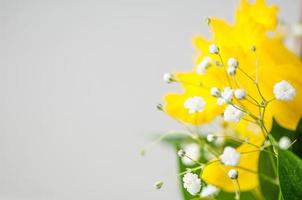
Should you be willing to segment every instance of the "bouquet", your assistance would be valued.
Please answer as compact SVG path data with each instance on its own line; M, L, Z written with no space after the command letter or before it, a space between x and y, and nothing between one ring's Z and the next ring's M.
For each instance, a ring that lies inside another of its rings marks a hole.
M163 78L166 83L175 83L181 86L183 92L166 94L164 98L164 103L156 105L158 109L179 122L183 130L179 132L170 132L161 136L158 140L171 144L175 149L178 159L180 187L185 200L213 199L272 200L302 200L302 121L302 65L300 59L285 47L282 26L277 19L278 8L274 5L269 5L263 0L257 0L253 3L242 0L235 14L235 22L230 24L213 17L206 19L206 23L212 31L212 39L208 40L200 36L194 37L194 45L198 51L193 68L186 72L166 73ZM154 183L157 189L164 187L165 179Z

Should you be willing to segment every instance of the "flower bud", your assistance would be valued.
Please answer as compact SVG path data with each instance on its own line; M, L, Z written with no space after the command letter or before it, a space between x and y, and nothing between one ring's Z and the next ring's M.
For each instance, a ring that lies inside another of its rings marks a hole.
M228 175L230 179L234 179L233 180L238 178L238 171L234 169L230 169L232 170L229 170Z
M232 76L234 76L236 73L236 68L234 67L230 67L227 69L227 73Z
M166 73L163 75L163 79L165 83L170 83L174 81L174 75L170 73Z
M207 135L207 140L208 142L212 142L216 140L217 138L218 137L212 134L208 134L210 135Z
M217 87L213 87L211 90L211 95L214 97L220 97L221 96L221 92Z
M157 181L154 185L155 188L157 189L161 189L164 183L161 181Z
M219 49L217 45L215 44L213 44L209 46L209 50L211 54L218 54L219 53Z
M236 99L241 100L246 98L246 94L247 95L245 90L241 89L236 89L234 93L234 94L236 98Z
M177 154L178 154L179 157L183 157L187 154L186 153L183 149L180 149Z
M237 59L233 58L229 58L228 61L228 66L231 67L237 68L239 65L239 63Z

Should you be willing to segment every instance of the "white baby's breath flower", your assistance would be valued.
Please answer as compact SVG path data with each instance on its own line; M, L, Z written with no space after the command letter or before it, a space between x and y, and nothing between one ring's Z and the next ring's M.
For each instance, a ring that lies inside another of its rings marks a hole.
M211 65L212 61L210 57L207 56L203 58L203 59L197 67L196 72L199 74L204 74L206 71Z
M282 80L274 85L274 87L273 91L275 95L275 98L279 100L286 101L292 101L296 94L296 91L294 87L288 82L284 80Z
M234 93L234 95L236 98L236 99L240 100L245 99L245 98L247 94L245 90L243 89L236 89Z
M217 195L220 191L221 190L213 185L209 185L211 184L208 185L204 187L203 188L200 195L201 198L210 197Z
M170 73L166 73L163 75L163 79L165 83L170 83L174 81L174 75Z
M242 117L244 116L244 112L239 109L238 109L239 107L237 106L238 108L235 107L232 105L228 105L225 110L224 113L224 120L228 122L239 122Z
M285 136L284 136L282 137L281 137L278 143L279 148L285 150L289 148L291 143L291 139Z
M201 112L204 110L206 103L203 98L198 96L194 96L189 98L185 101L184 106L187 110L188 109L189 114L191 114Z
M223 92L221 92L221 96L222 97L218 98L217 103L218 105L222 105L222 104L231 102L233 95L233 89L229 88L231 87L228 87L224 88Z
M228 175L230 179L237 179L238 177L238 171L234 169L230 169L232 170L229 170Z
M227 69L227 73L232 76L234 76L236 73L236 68L234 67L230 67Z
M237 68L239 64L238 60L234 58L229 58L228 61L229 62L227 62L229 67Z
M212 88L211 89L211 95L214 97L219 97L221 95L221 91L218 89L220 88L214 87Z
M201 181L198 176L198 175L191 173L186 173L183 178L183 180L184 184L183 182L184 187L190 194L194 196L200 191L201 187Z
M200 149L199 145L195 143L190 143L192 144L188 144L183 147L183 151L184 151L186 156L184 156L182 157L182 161L185 165L190 166L195 164L194 160L195 161L198 161L200 157Z
M219 53L219 49L217 45L215 44L211 44L209 47L209 49L210 53L214 54L218 54Z
M219 156L221 157L220 158L221 162L227 166L237 166L239 164L241 155L240 154L237 150L232 147L228 146L227 145L224 149L223 154Z

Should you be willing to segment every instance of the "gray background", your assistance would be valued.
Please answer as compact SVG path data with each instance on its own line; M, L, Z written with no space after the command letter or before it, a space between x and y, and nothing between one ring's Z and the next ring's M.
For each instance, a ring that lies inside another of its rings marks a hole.
M194 51L191 44L192 36L199 33L208 34L208 30L202 21L205 16L219 16L231 20L237 0L97 0L72 1L68 0L0 0L0 200L49 200L84 200L88 199L129 200L180 199L175 176L175 156L172 150L163 146L158 146L142 158L138 153L140 148L148 143L153 134L179 128L175 122L154 109L154 105L161 100L162 93L173 88L162 83L162 74L168 71L190 68ZM282 8L280 15L291 23L298 19L299 4L298 0L277 0ZM153 190L153 182L166 176L167 180L164 190L158 191Z

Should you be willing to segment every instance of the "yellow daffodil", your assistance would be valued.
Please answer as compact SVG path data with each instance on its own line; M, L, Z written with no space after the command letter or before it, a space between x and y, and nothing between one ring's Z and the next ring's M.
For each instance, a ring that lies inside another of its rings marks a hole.
M269 7L265 5L265 1L261 0L257 0L254 4L250 4L243 0L236 14L236 20L234 25L230 25L221 20L213 18L210 23L213 31L213 40L207 41L201 37L195 37L194 44L201 53L196 60L196 64L199 64L205 57L210 55L208 48L209 44L213 43L217 44L220 50L220 54L225 66L227 60L231 57L235 57L239 62L240 69L236 75L236 81L231 80L232 87L241 87L245 88L248 94L256 99L260 102L261 98L254 83L257 80L264 97L268 100L274 98L273 91L274 84L282 80L286 80L292 84L297 90L297 95L293 101L284 103L285 102L275 101L268 106L265 118L265 124L270 129L273 116L282 126L291 129L295 129L296 125L300 118L302 113L302 105L299 103L302 99L302 94L299 92L302 87L302 80L299 75L302 73L302 65L298 57L285 48L280 38L270 38L266 35L268 30L273 31L277 22L276 14L278 9L275 6ZM226 87L228 84L226 78L222 78L220 73L206 73L205 76L211 76L206 79L219 84L222 79ZM241 102L246 106L250 108L252 113L257 113L257 107L250 106L248 102ZM220 62L220 58L216 55L214 62ZM253 46L257 48L256 52L250 51ZM207 84L211 85L211 83L204 81ZM246 75L250 76L249 80ZM242 73L243 70L246 74Z
M302 64L298 57L287 49L276 32L278 7L274 6L267 6L265 0L256 0L253 4L243 0L236 13L235 23L231 25L219 19L210 18L209 24L213 32L213 37L210 41L199 36L194 38L194 44L199 52L193 70L189 72L175 74L175 81L181 84L184 92L180 94L168 94L165 98L165 110L167 114L183 122L194 125L198 125L212 121L215 117L223 113L225 105L217 105L217 99L211 95L211 88L216 87L222 90L227 87L234 89L244 88L248 97L241 100L235 99L234 102L247 112L250 117L259 117L259 108L269 102L265 107L266 111L264 116L260 116L269 131L274 117L281 126L294 130L302 114L302 108L300 104L302 100L302 81L300 77L302 72ZM228 177L227 172L232 168L236 168L240 174L238 180L242 191L251 190L259 185L257 172L258 168L259 148L255 146L261 146L264 141L264 137L259 126L249 123L250 119L238 124L237 129L238 133L248 138L253 145L246 143L238 147L237 151L242 154L238 167L230 167L218 162L208 165L202 173L202 179L211 184L230 192L234 191L232 180ZM287 102L275 100L273 90L275 83L285 80L291 84L297 91L295 98ZM227 69L230 58L236 61L236 75ZM209 46L214 44L213 48L209 50ZM276 33L270 36L269 32Z

